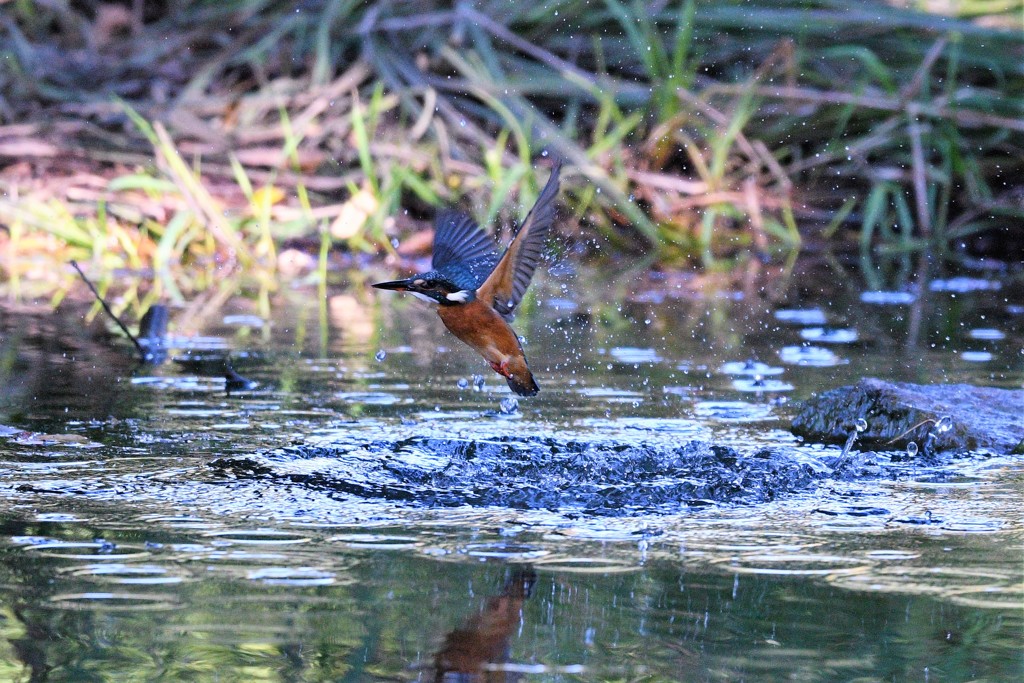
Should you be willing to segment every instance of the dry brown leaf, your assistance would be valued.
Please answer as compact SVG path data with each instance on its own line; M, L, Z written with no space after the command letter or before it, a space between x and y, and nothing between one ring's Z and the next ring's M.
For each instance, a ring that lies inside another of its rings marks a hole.
M352 196L342 207L337 217L331 224L330 233L333 238L339 240L347 240L359 233L369 219L380 207L377 199L369 188L364 187Z

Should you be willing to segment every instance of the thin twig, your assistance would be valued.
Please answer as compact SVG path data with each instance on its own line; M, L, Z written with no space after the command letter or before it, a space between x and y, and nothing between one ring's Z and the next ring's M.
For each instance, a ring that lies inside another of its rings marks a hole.
M462 4L458 7L460 13L496 37L537 60L558 71L572 74L592 86L598 85L598 79L592 74L563 59L546 49L540 47L518 36L506 27L466 4Z
M914 99L920 91L926 77L928 73L941 54L948 42L947 37L941 37L931 47L909 83L900 91L900 98L905 104Z
M796 100L822 104L843 105L851 105L865 108L897 112L912 108L917 112L931 117L952 120L961 125L972 127L990 126L1024 132L1024 120L988 114L974 110L950 108L948 102L938 101L932 104L914 103L906 104L899 98L883 96L865 96L836 91L825 91L803 87L781 87L759 86L754 88L754 93L761 96L787 100ZM750 88L746 85L719 84L706 87L705 93L735 94L745 92Z
M926 419L912 426L902 433L883 443L883 445L891 445L907 436L914 431L923 426L929 424L936 424L936 419Z
M145 363L147 359L147 351L133 334L129 331L127 327L114 313L93 284L86 276L75 260L69 262L94 295L110 318L114 321L131 341L137 349L140 355L140 360Z

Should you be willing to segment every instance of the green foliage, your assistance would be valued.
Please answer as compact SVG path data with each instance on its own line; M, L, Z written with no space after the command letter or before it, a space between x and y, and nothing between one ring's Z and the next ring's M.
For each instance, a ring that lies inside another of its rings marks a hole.
M5 178L0 217L12 245L43 232L62 242L79 258L110 258L135 268L154 258L205 263L216 260L272 269L282 240L333 235L333 242L357 250L389 250L403 210L418 218L465 195L482 221L508 221L530 204L544 153L567 161L565 197L577 222L617 248L653 254L665 263L701 257L708 267L743 251L790 250L807 241L854 239L864 250L933 248L945 252L974 235L1006 227L1024 218L1017 195L1024 172L1024 46L1017 8L1002 2L959 2L960 18L895 8L880 0L856 4L804 0L653 3L640 0L557 0L542 7L488 0L474 4L315 2L295 8L268 2L196 0L175 5L174 11L104 28L92 12L62 4L14 3L0 49L10 67L0 79L0 124L55 118L70 122L59 136L34 123L5 129L3 138L48 159L75 148L96 168L109 162L112 145L126 164L94 201L72 207L66 195L22 192L18 181ZM90 60L67 58L78 45L90 46ZM139 195L161 208L147 213L134 204ZM16 266L4 263L6 278L18 278ZM158 248L139 248L149 238Z

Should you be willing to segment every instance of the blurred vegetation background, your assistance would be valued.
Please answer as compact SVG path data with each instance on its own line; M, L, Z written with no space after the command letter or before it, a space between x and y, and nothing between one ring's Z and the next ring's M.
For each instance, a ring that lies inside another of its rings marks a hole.
M642 258L665 267L725 268L736 259L823 248L913 252L926 249L950 259L990 255L1015 258L1024 251L1024 6L1019 0L906 1L688 0L547 0L541 3L320 0L277 2L266 0L0 0L0 278L14 294L30 279L60 292L75 275L53 264L77 258L101 273L140 273L153 284L147 295L180 298L239 268L285 276L325 272L330 255L424 253L429 246L429 220L441 204L462 204L483 223L512 224L530 206L554 156L566 161L562 238L597 259Z

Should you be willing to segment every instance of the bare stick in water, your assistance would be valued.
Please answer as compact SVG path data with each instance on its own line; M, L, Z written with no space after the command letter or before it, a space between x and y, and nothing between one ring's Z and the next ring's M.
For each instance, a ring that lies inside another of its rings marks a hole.
M145 363L147 358L147 352L135 336L131 333L123 322L116 316L108 305L101 296L96 288L86 276L75 260L69 262L75 269L99 302L104 310L114 321L134 344L140 355L140 359Z

